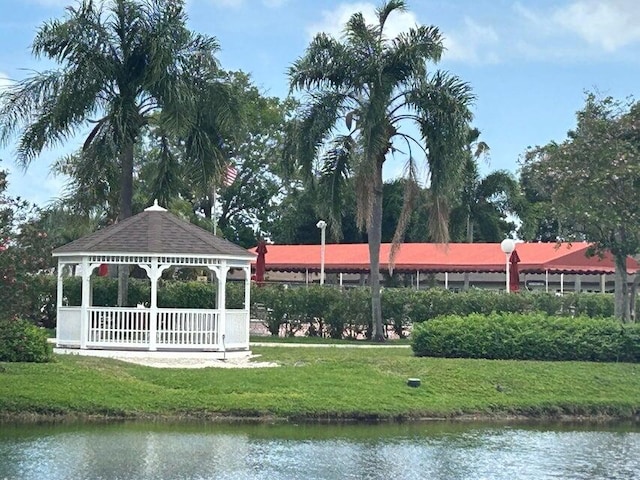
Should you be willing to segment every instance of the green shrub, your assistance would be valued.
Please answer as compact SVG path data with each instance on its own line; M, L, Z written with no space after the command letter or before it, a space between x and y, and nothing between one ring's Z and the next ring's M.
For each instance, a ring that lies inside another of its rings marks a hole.
M182 308L205 309L212 309L216 308L217 292L215 284L195 281L186 282L180 281L163 281L158 289L158 307L163 308Z
M626 325L610 319L595 319L584 317L552 317L541 314L492 313L488 315L474 314L467 316L453 315L441 317L415 326L412 337L412 347L415 355L420 356L498 359L608 361L640 362L640 324Z
M117 305L118 280L115 278L94 276L92 279L92 294L94 306L113 306ZM128 285L128 306L134 306L141 303L149 303L150 297L150 284L148 280L130 278ZM82 298L82 278L73 276L64 279L64 294L65 300L68 305L80 306Z
M290 290L283 285L256 286L254 285L251 292L253 305L259 304L264 307L266 316L265 323L269 331L273 335L278 336L282 325L288 323L291 318L294 307Z
M458 293L438 288L418 291L412 288L384 288L381 293L383 323L398 336L405 336L413 324L445 315L489 314L493 312L531 313L543 312L548 315L571 316L609 317L613 314L613 295L584 293L559 296L552 294L523 292L511 295L489 290L475 289ZM263 305L271 312L266 322L271 332L291 335L304 329L311 335L329 336L335 338L371 336L371 321L370 290L366 287L340 289L332 285L286 288L282 285L257 286L252 283L251 290L252 307L258 304ZM158 303L160 307L181 308L215 308L217 295L215 284L208 283L163 280L159 282ZM55 328L56 304L56 277L49 275L37 275L30 279L28 301L19 317L46 328ZM108 277L94 277L92 281L93 289L93 304L97 306L112 306L117 304L117 279ZM150 304L150 282L146 279L131 278L129 284L129 305ZM245 281L227 281L226 308L243 309ZM64 280L65 305L81 305L81 277L69 277Z
M226 308L231 309L243 309L245 300L245 282L243 281L231 282L227 281L226 286Z
M15 320L0 320L0 361L5 362L47 362L51 360L52 356L52 349L47 340L47 335L46 330L35 326L28 321L17 319Z

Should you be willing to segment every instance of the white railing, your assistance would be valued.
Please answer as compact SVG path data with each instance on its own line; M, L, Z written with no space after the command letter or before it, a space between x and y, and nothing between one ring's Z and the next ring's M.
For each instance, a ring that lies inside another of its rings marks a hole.
M133 308L114 308L92 307L88 309L89 315L88 344L104 346L114 345L125 346L141 346L148 345L149 341L149 330L150 314L149 309Z
M220 316L218 310L157 308L157 317L155 341L153 343L151 333L153 330L151 308L89 307L88 312L87 347L147 349L154 347L160 349L200 349L215 350L245 348L249 348L248 325L249 312L245 310L227 310L224 344L220 334ZM59 340L61 334L75 339L75 343L80 344L80 307L74 307L73 311L64 311L63 315L62 330L59 323Z
M181 309L158 309L157 343L159 347L167 346L189 348L218 348L220 343L218 337L218 321L219 315L217 310Z

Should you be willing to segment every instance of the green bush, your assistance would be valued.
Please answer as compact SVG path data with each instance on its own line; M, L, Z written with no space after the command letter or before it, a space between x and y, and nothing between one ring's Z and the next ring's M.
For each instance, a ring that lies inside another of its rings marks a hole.
M488 315L474 314L468 316L452 315L442 317L415 325L412 337L412 347L415 355L420 356L498 359L543 360L614 361L640 362L640 324L625 325L610 319L596 319L585 317L553 317L542 314L493 313Z
M516 295L508 295L495 291L476 289L458 293L438 288L417 291L411 288L384 288L381 293L383 323L398 336L406 336L413 324L446 315L490 314L494 312L530 313L541 312L556 316L610 317L613 313L613 295L584 293L559 296L554 294L522 292ZM273 334L292 334L305 330L311 335L328 336L335 338L371 337L371 319L370 290L366 287L340 289L334 286L302 286L286 288L282 285L257 286L252 283L251 290L252 309L259 304L269 309L268 327ZM181 308L214 308L216 301L216 287L210 283L163 280L159 282L158 303L160 307ZM56 302L56 280L54 276L36 275L30 280L28 306L20 317L47 328L55 328ZM93 277L93 304L97 306L112 306L117 304L117 278ZM150 303L150 284L148 280L131 278L129 284L129 305ZM227 281L226 308L244 308L244 282ZM64 289L65 303L69 305L81 305L81 277L65 278Z
M290 290L283 285L257 286L254 285L251 292L252 300L253 305L261 305L265 310L266 317L264 321L270 333L275 336L279 336L282 325L285 325L290 319L294 310L294 306L292 303L292 296Z
M51 360L52 356L52 349L47 340L47 334L45 330L35 326L27 320L15 319L17 320L0 320L0 361L5 362L47 362Z
M93 306L115 306L117 303L118 281L116 278L93 276L92 281ZM130 278L128 288L128 306L134 306L140 303L148 303L150 298L150 285L148 280ZM64 279L64 295L66 304L76 306L81 305L82 293L82 281L81 277L69 277ZM55 302L55 280L54 278L53 297Z

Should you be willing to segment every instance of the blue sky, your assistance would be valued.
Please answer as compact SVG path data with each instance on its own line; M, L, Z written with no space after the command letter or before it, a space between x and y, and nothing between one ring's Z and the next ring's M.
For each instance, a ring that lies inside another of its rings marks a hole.
M520 155L530 146L564 140L567 131L575 125L575 112L584 105L584 90L592 90L621 99L631 96L640 99L640 3L636 0L409 0L409 12L392 18L392 34L419 23L437 25L443 33L447 50L438 67L448 70L471 84L477 97L474 123L491 149L490 163L483 171L505 169L516 172ZM187 0L190 29L217 37L222 48L218 56L223 68L249 72L258 86L269 95L284 96L288 93L287 70L289 65L301 55L314 34L322 30L339 36L344 22L356 10L371 16L379 2L322 0ZM64 6L74 2L67 0L0 0L0 29L3 45L0 51L0 88L9 81L22 79L28 69L45 69L45 65L30 56L30 44L37 28L46 20L62 16ZM10 193L43 204L60 193L64 180L48 174L49 165L55 158L78 147L79 140L43 153L25 173L13 165L13 144L0 150L1 167L10 169ZM385 178L393 178L402 172L402 161L385 164Z

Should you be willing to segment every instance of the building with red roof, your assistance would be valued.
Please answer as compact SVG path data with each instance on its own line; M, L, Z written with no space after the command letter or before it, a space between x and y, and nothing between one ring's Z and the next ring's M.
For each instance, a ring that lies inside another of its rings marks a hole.
M443 286L447 288L461 288L465 272L471 286L486 288L503 288L506 269L506 258L498 243L454 243L444 244L422 243L406 243L399 246L393 266L393 272L410 279L411 284L418 286L427 284ZM522 285L550 290L577 290L605 291L612 288L615 265L612 255L608 254L601 257L590 255L590 244L585 242L568 243L515 243L520 261L518 265ZM318 281L321 268L321 245L268 245L265 259L266 281L305 283ZM324 267L328 282L366 283L366 278L369 274L369 252L367 244L326 244L325 248ZM382 273L390 271L389 255L392 244L381 244L380 267ZM627 270L630 275L635 275L639 264L630 257L627 261Z

